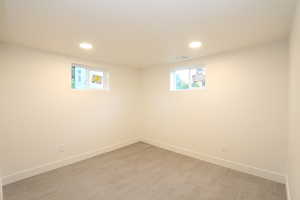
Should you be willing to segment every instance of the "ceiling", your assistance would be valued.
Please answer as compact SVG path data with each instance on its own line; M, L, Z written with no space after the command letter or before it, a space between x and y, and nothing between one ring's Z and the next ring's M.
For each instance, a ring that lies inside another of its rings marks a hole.
M296 0L0 0L1 8L0 40L58 53L119 65L138 67L145 67L153 65L176 62L176 56L185 56L196 58L231 50L287 38L289 33ZM95 47L90 51L78 48L79 42L90 42ZM189 49L188 44L194 40L203 42L203 46L198 49Z

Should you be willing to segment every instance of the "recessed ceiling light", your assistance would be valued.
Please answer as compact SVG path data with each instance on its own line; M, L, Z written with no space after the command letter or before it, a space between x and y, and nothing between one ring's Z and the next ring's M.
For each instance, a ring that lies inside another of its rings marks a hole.
M93 48L92 44L84 42L82 42L81 44L80 42L80 46L79 44L80 48L87 49L92 49Z
M202 43L198 41L193 41L195 42L191 42L189 45L190 48L198 48L202 46Z

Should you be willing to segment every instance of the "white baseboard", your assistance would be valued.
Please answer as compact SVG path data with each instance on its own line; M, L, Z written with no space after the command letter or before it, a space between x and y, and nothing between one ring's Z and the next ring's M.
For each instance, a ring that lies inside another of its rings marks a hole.
M68 165L87 159L98 155L118 149L138 142L141 141L138 139L131 139L131 140L108 146L102 148L94 151L84 153L66 158L67 159L60 160L42 165L32 168L20 171L10 175L2 177L2 181L3 185L5 185L16 182L20 180L34 176L39 174L59 168Z
M290 191L289 179L287 175L286 177L286 186L287 200L292 200L291 196Z
M286 183L287 191L289 200L291 200L289 194L289 190L288 181L285 175L270 171L243 164L208 155L199 153L180 147L176 147L176 146L154 141L149 139L132 139L132 140L121 142L117 144L108 146L94 151L88 152L82 154L69 157L65 159L49 163L29 169L23 170L7 176L2 177L2 181L3 185L5 185L16 182L23 179L27 178L49 171L68 165L102 154L108 152L136 143L140 141L165 149L181 154L212 163L215 164L243 172L257 176L281 183Z
M196 152L180 147L175 146L164 143L154 141L150 139L142 139L142 142L162 148L168 150L181 154L201 160L208 162L228 168L232 169L246 173L257 176L277 182L282 183L286 183L286 180L285 175L279 174L279 173L263 169L232 161L227 160L213 156Z

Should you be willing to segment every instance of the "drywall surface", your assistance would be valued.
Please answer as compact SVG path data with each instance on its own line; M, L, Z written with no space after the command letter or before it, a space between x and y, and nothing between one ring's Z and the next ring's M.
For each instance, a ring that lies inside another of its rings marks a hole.
M288 175L288 182L290 194L292 200L296 200L300 199L300 80L299 76L300 72L300 5L299 3L296 16L294 21L294 25L291 37L290 44L290 78L289 107L289 114L290 124L289 128L290 133L289 138Z
M2 187L2 179L0 177L0 200L3 200L3 196Z
M150 68L143 70L143 104L145 113L143 138L147 141L172 149L188 152L187 154L200 155L208 160L214 160L227 166L234 165L238 168L247 168L251 170L258 170L257 174L264 173L274 179L283 182L286 169L287 141L287 122L288 108L287 104L288 74L288 42L282 41L258 47L241 50L229 53L174 65ZM169 84L170 70L179 66L193 66L191 65L205 66L207 71L207 88L203 90L183 91L169 91Z
M6 44L0 44L0 86L1 92L0 107L2 113L0 117L1 137L1 160L3 171L4 183L8 183L61 164L79 160L141 139L147 142L192 156L206 159L215 163L239 169L275 180L281 181L286 171L287 129L288 101L287 97L288 81L288 46L285 41L237 51L190 62L167 66L147 68L142 71L134 69L106 65ZM85 64L109 70L111 91L75 90L70 89L71 63ZM174 67L192 65L205 66L207 70L207 86L206 90L184 91L169 91L169 73Z
M4 44L0 44L0 89L1 93L0 104L1 113L0 117L1 139L4 151L1 159L4 182L9 182L13 179L19 179L13 175L29 170L66 159L89 152L95 152L105 147L110 147L136 139L138 134L136 126L138 107L139 79L140 75L138 70L124 67L116 67L98 63L94 63L83 60L47 53L36 50ZM92 90L71 90L71 67L72 63L84 64L108 70L110 74L110 91Z

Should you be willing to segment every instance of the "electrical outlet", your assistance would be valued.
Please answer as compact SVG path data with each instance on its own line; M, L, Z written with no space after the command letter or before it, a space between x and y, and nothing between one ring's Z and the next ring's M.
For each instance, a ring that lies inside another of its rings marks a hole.
M229 150L225 147L222 147L221 150L222 153L225 153Z

